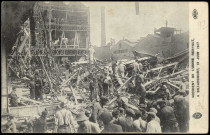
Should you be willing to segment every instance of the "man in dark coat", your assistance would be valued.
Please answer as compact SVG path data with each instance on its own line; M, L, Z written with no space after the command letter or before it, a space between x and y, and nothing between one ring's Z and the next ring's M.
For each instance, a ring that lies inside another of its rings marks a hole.
M102 122L103 120L104 126L104 130L103 128L102 133L122 133L123 131L121 126L111 123L111 122L113 118L112 114L107 110L108 111L104 111L100 116L99 118Z
M43 111L40 117L40 118L37 119L34 124L34 133L45 133L47 129L47 124L46 120L48 112L47 111Z
M134 121L135 113L132 109L128 108L127 110L126 108L126 115L125 122L126 120L125 132L135 132L136 130L134 125Z
M35 85L34 78L31 78L30 85L30 98L33 99L35 98Z
M77 133L100 133L100 129L96 123L91 122L87 119L90 119L83 113L82 113L78 115L76 119L79 126L78 131L77 129Z
M162 131L165 132L178 132L179 130L178 124L174 113L174 109L172 107L168 106L166 106L166 102L163 100L159 101L156 103L159 105L160 109L160 110L158 114L159 117L161 122L162 127Z
M40 99L38 98L43 99L41 90L42 88L42 82L41 78L37 75L35 78L35 91L36 89L35 94L35 100L36 100Z
M188 110L189 112L188 102L185 97L186 96L186 92L182 90L181 90L177 92L177 94L174 98L174 107L175 115L179 124L180 131L183 132L187 132L189 128L188 125L189 127L188 121L189 123L189 114Z

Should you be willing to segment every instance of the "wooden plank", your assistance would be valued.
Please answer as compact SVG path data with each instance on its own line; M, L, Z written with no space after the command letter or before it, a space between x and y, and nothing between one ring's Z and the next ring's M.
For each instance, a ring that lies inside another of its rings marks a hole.
M63 86L73 78L77 73L76 71L70 78L63 82L60 86Z
M43 103L35 100L34 100L24 97L20 96L22 97L18 97L21 99L25 101L28 101L39 104Z
M75 99L75 103L78 104L77 98L75 94L75 92L72 86L70 86L70 88L72 91L73 95Z
M125 103L127 106L133 109L138 111L139 110L138 107L135 106L128 103Z
M120 92L123 87L124 85L125 87L125 84L129 82L131 80L132 76L126 80L124 84L120 86L120 89L119 87L117 91Z

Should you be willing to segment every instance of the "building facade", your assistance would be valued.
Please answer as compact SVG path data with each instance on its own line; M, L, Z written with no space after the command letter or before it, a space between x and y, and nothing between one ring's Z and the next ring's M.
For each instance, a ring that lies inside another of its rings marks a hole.
M33 56L39 55L43 55L47 53L45 52L51 51L52 55L55 56L56 60L59 62L66 60L74 61L79 59L80 57L88 55L88 50L90 42L90 17L89 8L81 3L77 2L71 3L67 5L63 3L59 2L37 2L34 7L33 14L30 18L31 40L31 52Z

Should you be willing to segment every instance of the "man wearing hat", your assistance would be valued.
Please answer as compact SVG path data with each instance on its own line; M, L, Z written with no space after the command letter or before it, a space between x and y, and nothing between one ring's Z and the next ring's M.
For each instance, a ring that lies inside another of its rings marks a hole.
M123 132L125 132L126 123L125 116L123 114L123 110L124 112L123 108L119 108L119 109L113 111L112 114L112 115L114 118L111 123L119 125L122 127Z
M82 113L78 115L76 119L79 126L78 131L77 129L77 133L100 133L100 129L97 124L89 121L89 118L84 114L86 113Z
M121 126L111 123L113 119L113 117L111 113L107 110L103 112L99 117L99 119L103 122L104 126L104 130L103 128L102 133L122 133L123 131Z
M166 105L166 102L163 100L161 100L157 102L158 106L159 104L160 110L158 114L159 117L161 122L162 130L164 132L178 132L179 128L178 129L178 124L174 113L174 109L171 107Z
M40 117L35 121L34 126L34 133L45 133L47 129L47 122L46 121L48 113L47 111L43 111Z
M147 123L147 128L146 132L149 133L163 133L161 131L161 127L159 123L155 120L155 113L151 112L146 113L148 114L147 120L148 124Z
M133 122L135 130L135 132L145 132L146 131L147 123L146 121L142 120L141 116L142 118L142 112L141 111L137 111L135 114L135 115L137 119Z
M76 123L73 117L71 112L65 108L66 106L63 101L62 103L61 101L60 108L56 113L55 116L55 123L57 128L57 132L60 133L74 133L75 131L74 132L75 128L75 125Z

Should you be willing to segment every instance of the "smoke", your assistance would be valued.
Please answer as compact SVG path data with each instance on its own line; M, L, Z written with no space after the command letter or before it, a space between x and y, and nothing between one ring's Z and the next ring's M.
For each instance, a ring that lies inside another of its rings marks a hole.
M31 14L34 6L35 2L22 2L15 1L11 2L7 1L9 2L4 2L2 3L1 12L2 12L1 17L2 28L1 31L1 45L5 45L6 47L6 53L8 56L11 52L11 49L15 42L17 38L17 35L20 31L20 27L27 19Z

